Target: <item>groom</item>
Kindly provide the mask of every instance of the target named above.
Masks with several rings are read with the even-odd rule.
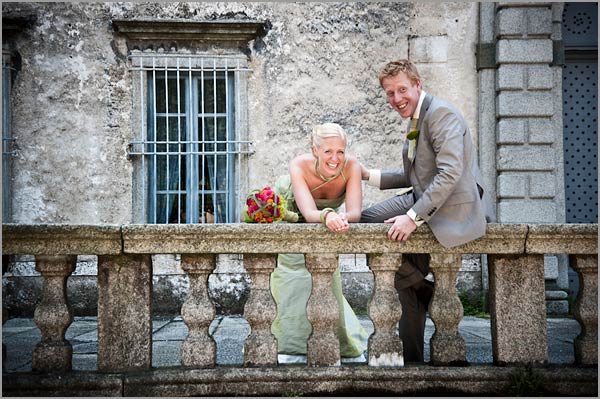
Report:
[[[397,188],[413,188],[362,211],[361,223],[387,223],[392,224],[387,234],[390,240],[407,241],[414,230],[423,223],[427,223],[440,244],[447,248],[460,245],[485,235],[486,223],[494,220],[492,204],[484,188],[468,126],[460,112],[452,105],[423,91],[420,75],[412,62],[406,59],[389,62],[379,74],[379,80],[390,105],[404,118],[411,118],[402,154],[403,170],[384,171],[363,169],[363,179],[368,180],[368,184],[384,189]],[[404,346],[404,362],[423,362],[424,334],[426,315],[434,284],[424,278],[429,272],[429,254],[405,254],[397,272],[395,284],[403,310],[398,330]]]

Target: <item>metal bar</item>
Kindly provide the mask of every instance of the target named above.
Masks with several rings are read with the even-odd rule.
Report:
[[[199,218],[198,209],[198,200],[197,196],[198,186],[197,172],[198,164],[197,147],[197,137],[198,133],[197,124],[197,118],[195,117],[198,100],[196,92],[193,87],[194,83],[191,68],[188,72],[189,76],[189,89],[192,94],[192,103],[190,107],[190,115],[194,120],[193,127],[189,130],[191,146],[190,157],[191,162],[188,166],[188,170],[186,174],[189,177],[188,182],[187,192],[189,208],[185,211],[191,215],[186,219],[191,223],[197,223]],[[192,58],[188,58],[190,67],[191,67]]]
[[[17,153],[11,149],[14,139],[12,135],[12,76],[14,69],[8,64],[9,60],[5,60],[4,52],[3,55],[2,88],[2,103],[3,107],[2,132],[2,221],[10,221],[11,205],[11,162],[10,158]]]
[[[166,67],[164,71],[165,81],[165,109],[167,116],[169,113],[169,97],[168,72]],[[169,155],[167,154],[165,159],[166,165],[166,186],[168,190],[170,181],[170,162]],[[165,119],[165,126],[166,148],[168,152],[169,148],[169,118],[168,115]],[[168,224],[169,220],[169,213],[168,208],[169,198],[168,194],[165,199],[165,223]]]
[[[225,150],[223,151],[187,151],[186,154],[201,155],[216,155],[239,154],[254,154],[255,152],[254,150],[244,151],[238,151],[234,150],[230,151]],[[128,150],[128,155],[149,155],[161,154],[175,155],[179,153],[177,151],[161,152],[152,151],[142,152],[137,152]]]
[[[217,72],[226,71],[224,68],[203,68],[188,67],[186,68],[181,68],[181,70],[195,72],[202,72],[200,71],[209,72]],[[129,68],[130,71],[152,71],[153,69],[149,67],[136,67],[134,66]],[[227,71],[237,72],[249,72],[252,70],[248,68],[231,68]],[[174,67],[168,67],[167,65],[166,70],[175,72],[178,70]]]
[[[216,71],[213,74],[213,110],[215,111],[215,115],[213,118],[213,148],[217,149],[216,137],[217,139],[217,119],[216,115],[217,107],[217,86]],[[215,154],[213,161],[213,190],[217,190],[217,157]],[[213,193],[213,210],[215,218],[215,222],[217,222],[218,209],[216,193]],[[216,61],[217,60],[213,59],[213,65],[216,70]]]
[[[205,167],[206,163],[205,150],[205,108],[204,85],[204,62],[201,58],[201,77],[200,82],[201,88],[199,97],[200,101],[199,105],[201,109],[202,133],[201,137],[202,153],[202,163],[201,161],[202,168],[201,175],[202,189],[203,193],[201,197],[201,208],[202,218],[201,222],[205,224],[205,201],[204,192],[206,185]]]
[[[141,69],[139,73],[140,87],[140,111],[141,109],[140,118],[140,137],[147,139],[147,134],[144,129],[145,124],[145,120],[144,93],[144,74]],[[145,156],[142,156],[141,164],[142,164],[141,172],[142,176],[142,192],[143,222],[147,222],[148,218],[147,200],[146,199],[147,186],[146,177],[147,173],[145,165]],[[144,143],[144,150],[146,149],[146,145]],[[139,61],[143,62],[142,60]]]
[[[156,164],[157,162],[156,149],[156,145],[154,145],[154,151],[155,151],[153,159],[153,183],[154,187],[153,190],[154,194],[153,197],[154,205],[152,208],[153,213],[152,218],[152,223],[156,224],[156,216],[157,212],[156,208],[157,200],[156,188],[157,180],[157,168]],[[156,101],[156,78],[155,59],[153,56],[153,86],[152,84],[153,92],[153,122],[154,124],[153,129],[154,141],[156,141],[157,131]]]
[[[221,194],[225,194],[229,191],[225,190],[207,190],[199,189],[198,192],[201,193],[206,193],[210,194],[214,191]],[[177,193],[177,190],[157,190],[157,193],[161,194],[170,193],[174,194]]]
[[[238,60],[246,58],[240,55],[224,54],[214,54],[206,55],[198,54],[193,56],[194,59],[206,59],[210,60],[217,59],[221,60],[230,59],[234,59]],[[127,57],[132,58],[150,58],[155,55],[151,53],[134,52]],[[182,56],[178,54],[172,53],[166,53],[160,56],[163,58],[182,58]]]
[[[227,60],[225,58],[225,67],[226,71],[224,72],[225,82],[225,118],[225,133],[228,140],[229,138],[229,102],[228,83]],[[226,155],[226,162],[225,160],[226,168],[225,182],[226,192],[229,187],[230,170],[229,169],[229,155]],[[230,220],[229,215],[229,205],[230,204],[226,203],[225,210],[225,221],[227,224]],[[227,150],[229,152],[229,143],[225,143]],[[217,139],[216,135],[214,139]],[[230,200],[227,197],[226,200]]]
[[[162,113],[158,112],[157,115],[157,116],[164,117],[175,117],[183,115],[185,115],[185,113],[180,114],[178,113],[173,112],[171,113]],[[219,113],[215,115],[218,117],[223,117],[227,114],[223,113]],[[206,115],[212,117],[213,115],[213,113],[206,113]]]
[[[236,176],[235,195],[235,202],[237,210],[236,214],[241,216],[243,211],[241,197],[241,156],[237,155],[236,158],[238,164]],[[235,80],[236,106],[235,107],[236,115],[238,115],[241,109],[240,104],[240,77],[238,72],[234,72]],[[235,129],[239,132],[241,132],[241,124],[236,122]],[[240,150],[237,141],[234,141],[235,145],[236,152]],[[237,116],[236,120],[238,121],[241,119]],[[239,67],[239,58],[238,60],[238,69]],[[239,220],[240,216],[235,219]]]
[[[177,58],[177,72],[176,76],[177,82],[177,99],[178,113],[177,118],[178,138],[177,147],[178,167],[177,172],[178,176],[177,197],[178,208],[177,216],[178,224],[181,224],[181,165],[181,153],[180,149],[181,137],[181,105],[180,101],[181,97],[180,92],[180,75],[179,66],[180,58]],[[166,149],[169,151],[171,150],[168,148]]]
[[[217,140],[216,142],[221,144],[226,143],[233,143],[250,144],[254,144],[254,142],[250,140]],[[159,140],[155,141],[151,140],[146,140],[142,141],[132,141],[129,143],[134,144],[144,144],[142,143],[151,144],[166,144],[166,141]],[[194,141],[183,141],[180,143],[182,143],[186,144],[196,142]]]

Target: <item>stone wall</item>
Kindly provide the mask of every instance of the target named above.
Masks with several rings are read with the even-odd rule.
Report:
[[[557,64],[553,50],[553,12],[551,4],[541,3],[525,7],[507,4],[498,7],[496,18],[497,32],[496,61],[498,65],[496,78],[498,123],[497,127],[498,217],[503,222],[557,223],[564,222],[564,185],[563,181],[561,65]]]
[[[515,3],[501,2],[494,7],[496,118],[496,146],[495,160],[497,179],[496,189],[498,222],[561,223],[565,221],[564,168],[562,122],[562,54],[555,50],[561,41],[562,3]],[[549,313],[561,314],[569,311],[567,293],[569,289],[568,274],[568,259],[564,256],[545,256],[545,273]]]

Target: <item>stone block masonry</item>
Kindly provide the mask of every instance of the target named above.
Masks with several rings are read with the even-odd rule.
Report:
[[[558,151],[555,144],[560,138],[561,123],[556,115],[557,103],[560,98],[560,87],[555,87],[555,71],[557,67],[553,65],[552,16],[552,5],[548,3],[497,3],[496,8],[495,24],[496,50],[496,101],[497,133],[496,163],[497,173],[497,209],[500,222],[514,221],[555,223],[561,222],[556,195],[562,191],[559,180],[552,176],[561,174],[562,152]]]
[[[558,223],[564,222],[564,198],[562,138],[561,89],[561,60],[555,59],[556,36],[555,16],[561,14],[562,6],[557,3],[516,3],[502,2],[496,4],[495,27],[496,51],[496,105],[497,127],[496,165],[497,179],[497,214],[499,222]],[[548,297],[548,312],[556,308],[552,303],[554,298]],[[560,305],[564,311],[567,302],[563,300]],[[545,257],[546,263],[557,259]],[[547,264],[547,273],[551,271]],[[549,291],[550,297],[555,292]]]

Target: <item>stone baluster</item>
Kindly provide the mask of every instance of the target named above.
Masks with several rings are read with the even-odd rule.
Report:
[[[98,257],[98,371],[120,372],[150,369],[152,365],[152,317],[151,313],[152,293],[152,260],[150,255],[103,255]]]
[[[368,353],[370,366],[389,367],[404,366],[402,341],[396,333],[396,327],[402,315],[402,309],[394,283],[395,273],[401,263],[401,254],[368,254],[368,264],[374,275],[374,286],[373,295],[368,306],[368,313],[374,325],[375,332],[369,339]]]
[[[340,348],[337,333],[337,327],[339,316],[338,304],[332,289],[332,275],[338,267],[338,257],[334,254],[305,254],[306,266],[312,277],[312,289],[307,306],[307,317],[312,326],[312,333],[308,340],[307,355],[307,365],[322,366],[329,366],[340,365]]]
[[[544,278],[544,260],[543,255],[489,255],[490,301],[492,345],[494,363],[498,365],[521,364],[541,364],[546,362],[548,357],[547,342],[546,312]]]
[[[461,256],[453,254],[431,254],[430,263],[430,268],[435,278],[435,290],[429,306],[429,314],[435,326],[435,331],[430,342],[432,365],[466,365],[466,346],[463,338],[458,331],[458,326],[463,316],[463,308],[456,290],[456,278],[461,265]]]
[[[69,256],[36,256],[36,270],[43,275],[43,285],[41,301],[37,306],[34,313],[34,320],[41,333],[41,341],[34,349],[32,360],[32,370],[45,372],[70,371],[72,367],[72,346],[65,338],[65,334],[73,319],[73,313],[67,301],[66,283],[69,276],[75,269],[77,257],[69,254]]]
[[[575,303],[573,312],[576,319],[581,324],[581,333],[575,340],[575,359],[578,364],[587,365],[596,365],[598,362],[598,260],[597,255],[570,255],[570,261],[571,265],[579,274],[579,293]]]
[[[209,334],[209,328],[216,315],[215,307],[209,296],[208,283],[208,277],[214,271],[216,255],[212,254],[204,254],[190,255],[184,254],[181,259],[182,268],[189,276],[189,287],[188,296],[181,309],[182,317],[189,330],[188,336],[182,344],[181,353],[182,365],[189,367],[214,367],[216,359],[216,343]]]
[[[9,255],[2,255],[2,276],[5,276],[4,275],[8,269],[9,257]],[[4,371],[6,368],[7,360],[7,356],[6,347],[4,343],[2,343],[2,370]],[[2,326],[8,319],[8,311],[3,305],[2,310]]]
[[[244,308],[244,315],[251,327],[251,332],[246,341],[244,351],[245,357],[244,366],[264,366],[277,365],[277,342],[270,329],[276,314],[276,306],[270,290],[270,275],[276,266],[276,255],[264,255],[244,254],[244,265],[250,276],[252,283],[250,293]]]

